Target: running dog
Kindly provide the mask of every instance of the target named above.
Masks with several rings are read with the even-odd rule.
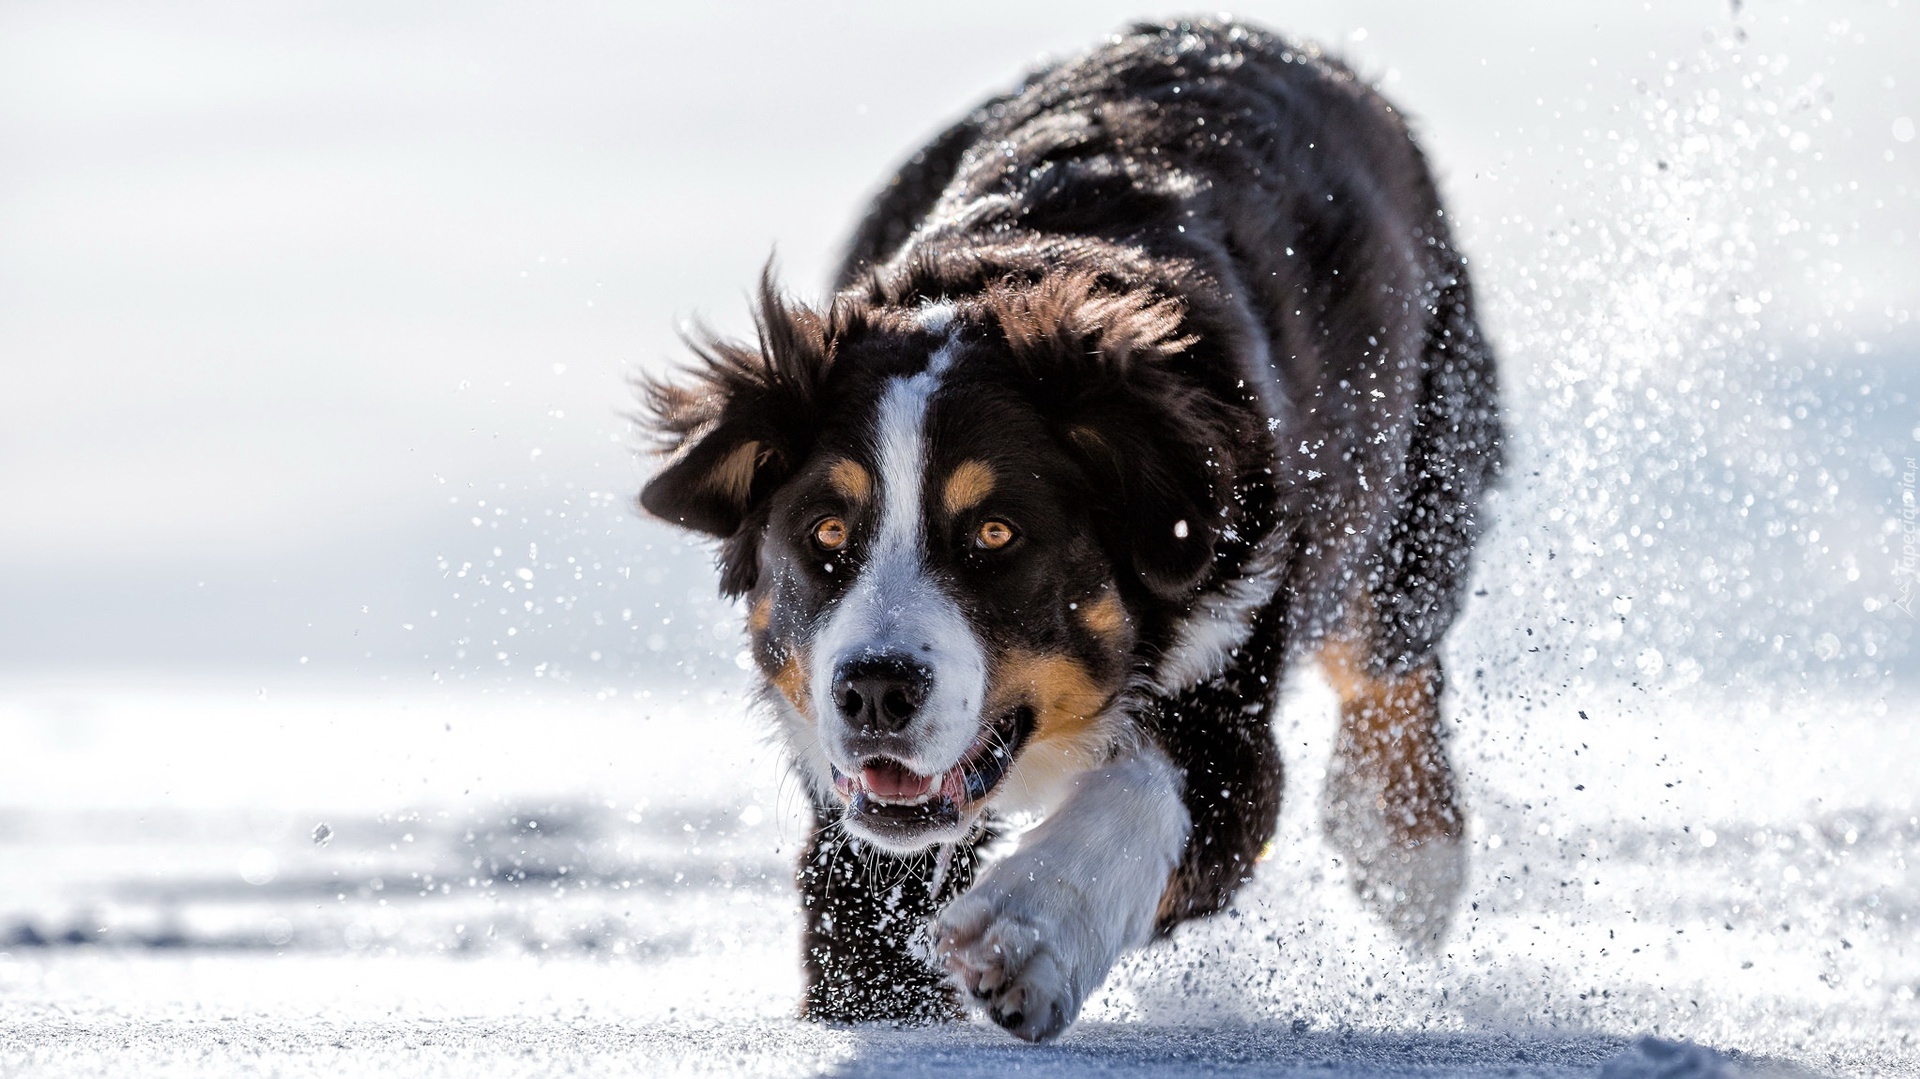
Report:
[[[1441,641],[1460,606],[1482,500],[1500,462],[1495,368],[1433,179],[1399,111],[1322,51],[1239,23],[1196,20],[1134,27],[988,101],[921,149],[887,184],[856,231],[829,302],[794,304],[763,276],[753,344],[702,338],[692,368],[646,385],[647,422],[667,456],[638,499],[651,514],[719,540],[720,589],[744,600],[753,658],[816,817],[796,875],[804,909],[804,1015],[821,1020],[920,1020],[957,1015],[968,996],[1019,1038],[1042,1041],[1064,1030],[1122,953],[1227,904],[1275,830],[1283,781],[1271,716],[1290,659],[1316,657],[1339,694],[1340,727],[1324,805],[1325,829],[1362,895],[1409,939],[1443,934],[1465,873],[1464,817],[1443,743]],[[1002,854],[1006,822],[1035,822]]]

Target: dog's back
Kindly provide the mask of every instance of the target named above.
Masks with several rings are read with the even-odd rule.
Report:
[[[1170,25],[1142,24],[1083,57],[1033,72],[1016,91],[988,101],[926,145],[888,182],[857,229],[838,276],[842,288],[928,276],[951,288],[957,261],[973,263],[958,276],[1035,275],[1077,254],[1099,261],[1115,287],[1158,286],[1185,295],[1215,369],[1189,372],[1211,392],[1230,399],[1252,393],[1262,427],[1242,431],[1255,455],[1273,460],[1277,512],[1292,528],[1294,589],[1312,602],[1291,612],[1303,641],[1339,627],[1357,601],[1372,604],[1371,649],[1402,663],[1428,654],[1453,618],[1466,554],[1478,532],[1475,505],[1499,466],[1494,360],[1476,325],[1470,286],[1423,157],[1397,110],[1335,59],[1254,28],[1199,19]],[[1338,578],[1369,585],[1364,599]]]

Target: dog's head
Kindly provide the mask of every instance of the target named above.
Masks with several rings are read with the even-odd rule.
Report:
[[[842,802],[847,829],[882,848],[904,852],[960,837],[996,795],[1043,796],[1046,779],[1095,764],[1116,733],[1109,713],[1131,675],[1143,619],[1189,595],[1210,569],[1225,484],[1212,451],[1220,436],[1193,392],[1170,369],[1191,342],[1180,336],[1181,309],[1174,301],[1102,292],[1084,277],[998,288],[961,303],[886,305],[843,297],[825,314],[789,305],[763,284],[757,346],[698,342],[702,363],[685,380],[647,385],[649,418],[670,456],[639,497],[648,512],[721,539],[721,589],[747,598],[753,650],[796,754],[822,797]]]

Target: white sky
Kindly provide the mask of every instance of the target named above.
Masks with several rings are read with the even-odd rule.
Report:
[[[0,17],[0,593],[0,667],[172,664],[290,667],[303,654],[337,672],[445,662],[457,609],[436,561],[481,561],[502,543],[501,569],[597,559],[556,648],[644,649],[645,634],[588,627],[658,601],[669,615],[710,590],[697,553],[621,508],[643,475],[627,448],[625,376],[677,358],[675,327],[689,315],[740,328],[746,290],[773,249],[797,291],[816,293],[863,198],[917,142],[1040,56],[1078,48],[1139,12],[1128,5],[1030,2],[969,4],[461,5],[399,10],[386,3],[4,5]],[[1640,138],[1648,158],[1686,147],[1716,197],[1704,223],[1746,236],[1783,353],[1858,355],[1912,384],[1920,227],[1914,3],[1746,3],[1738,48],[1715,46],[1736,23],[1725,2],[1642,4],[1303,2],[1246,6],[1237,15],[1333,44],[1413,114],[1453,205],[1511,370],[1539,369],[1554,325],[1520,298],[1594,270],[1591,246],[1555,262],[1553,230],[1694,218],[1653,204],[1620,140]],[[1745,134],[1697,114],[1662,144],[1648,102],[1663,93],[1689,107],[1780,101]],[[469,525],[505,506],[505,530]],[[1741,176],[1766,178],[1766,192],[1738,191]]]

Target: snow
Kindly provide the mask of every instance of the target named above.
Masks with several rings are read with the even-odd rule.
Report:
[[[1140,13],[1137,4],[978,2],[965,15],[895,6],[833,19],[794,4],[688,7],[617,18],[504,5],[484,20],[372,4],[306,9],[0,7],[1,219],[0,356],[0,865],[0,1075],[1196,1075],[1278,1073],[1695,1079],[1742,1075],[1920,1075],[1919,511],[1920,343],[1910,4],[1372,6],[1314,0],[1244,14],[1335,44],[1408,109],[1437,167],[1502,363],[1511,452],[1462,622],[1449,640],[1447,710],[1473,845],[1466,905],[1438,954],[1409,954],[1359,906],[1317,828],[1333,705],[1313,675],[1294,680],[1280,726],[1289,790],[1275,849],[1231,911],[1124,962],[1058,1044],[1020,1047],[992,1027],[830,1029],[795,1022],[797,791],[747,704],[738,612],[715,600],[706,551],[634,516],[628,376],[683,356],[673,328],[696,312],[746,332],[741,292],[777,238],[794,289],[822,281],[861,197],[933,125],[1046,50],[1068,50]]]
[[[1891,713],[1837,699],[1756,728],[1700,699],[1557,711],[1552,723],[1459,694],[1454,751],[1465,772],[1475,848],[1466,908],[1440,955],[1408,953],[1362,909],[1318,833],[1315,804],[1332,724],[1330,691],[1304,674],[1281,720],[1291,786],[1275,851],[1232,911],[1126,960],[1059,1044],[1025,1048],[986,1023],[915,1030],[823,1028],[795,1021],[797,922],[787,869],[799,834],[797,793],[744,703],[741,683],[671,706],[601,700],[556,686],[537,696],[286,688],[200,682],[104,690],[52,679],[0,681],[0,726],[11,749],[0,769],[0,998],[0,1072],[10,1075],[487,1074],[999,1075],[1028,1069],[1068,1075],[1270,1074],[1711,1076],[1757,1074],[1920,1074],[1920,964],[1913,702]]]

